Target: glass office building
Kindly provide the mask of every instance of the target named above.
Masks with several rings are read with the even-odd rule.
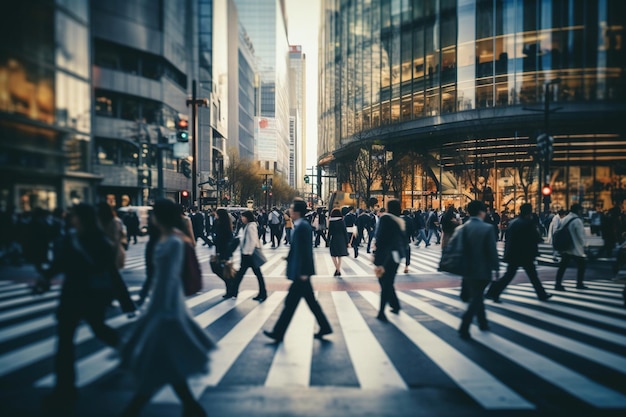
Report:
[[[91,106],[90,25],[89,1],[85,0],[51,0],[45,1],[26,0],[18,2],[4,2],[0,20],[0,87],[0,211],[10,209],[19,212],[28,212],[38,208],[49,210],[68,207],[78,201],[93,201],[96,183],[100,179],[91,173]]]
[[[626,135],[622,120],[626,113],[624,24],[626,20],[621,0],[323,0],[320,44],[319,163],[359,196],[385,194],[402,198],[405,206],[421,207],[451,204],[464,205],[471,198],[480,198],[500,209],[514,210],[523,201],[538,203],[541,184],[549,183],[553,190],[550,206],[553,210],[579,201],[589,208],[607,208],[623,202],[626,185]],[[536,155],[536,137],[544,131],[554,138],[554,151],[550,169],[539,173]],[[362,153],[382,166],[365,190],[354,175],[354,161]]]

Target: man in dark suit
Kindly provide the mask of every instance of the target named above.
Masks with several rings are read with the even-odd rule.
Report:
[[[287,259],[287,278],[293,282],[285,299],[285,306],[272,332],[264,331],[265,335],[277,342],[281,342],[301,298],[304,298],[315,317],[320,327],[319,332],[315,334],[315,338],[321,338],[325,335],[332,333],[332,328],[315,297],[311,283],[311,276],[315,274],[315,269],[313,260],[312,229],[310,224],[304,218],[307,211],[306,203],[300,199],[295,199],[291,209],[291,215],[294,222],[294,229],[292,233],[290,250]]]
[[[479,328],[484,331],[489,330],[484,305],[484,290],[490,282],[492,277],[492,271],[499,271],[499,260],[496,247],[496,241],[493,226],[485,222],[486,210],[485,205],[479,201],[473,201],[468,204],[468,212],[471,217],[463,226],[457,227],[452,239],[462,239],[464,256],[467,260],[465,272],[463,276],[463,284],[469,295],[469,304],[467,310],[462,317],[462,321],[459,330],[460,337],[464,339],[471,339],[469,328],[475,315],[478,321]]]
[[[511,222],[506,233],[506,239],[504,257],[504,261],[508,262],[507,270],[503,277],[498,280],[493,282],[486,294],[486,298],[492,299],[496,303],[500,302],[499,296],[514,277],[519,267],[522,267],[526,272],[536,292],[538,298],[542,301],[548,300],[552,295],[547,294],[538,277],[534,262],[535,258],[539,254],[538,247],[538,243],[543,241],[532,219],[532,205],[527,203],[520,206],[520,217]]]

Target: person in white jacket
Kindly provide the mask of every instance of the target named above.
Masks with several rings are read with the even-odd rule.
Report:
[[[256,276],[259,284],[259,294],[252,300],[263,302],[267,297],[267,293],[263,276],[260,267],[253,265],[252,256],[256,248],[261,248],[261,244],[259,238],[257,225],[252,211],[244,211],[241,215],[242,224],[244,224],[240,248],[241,250],[241,265],[239,270],[233,279],[234,280],[233,291],[233,296],[237,295],[239,286],[248,268],[251,268]]]
[[[565,291],[561,281],[571,259],[575,260],[577,265],[577,289],[584,289],[588,288],[583,284],[586,265],[585,242],[585,237],[584,226],[582,218],[583,209],[580,204],[573,204],[570,209],[570,213],[562,219],[559,229],[567,226],[572,237],[573,245],[571,249],[561,252],[562,258],[556,276],[555,291]]]
[[[562,223],[562,220],[567,214],[565,210],[562,209],[557,212],[557,215],[555,215],[550,223],[548,230],[548,236],[547,243],[552,244],[553,236],[554,234],[559,228]],[[558,253],[556,250],[553,250],[553,258],[556,262]]]

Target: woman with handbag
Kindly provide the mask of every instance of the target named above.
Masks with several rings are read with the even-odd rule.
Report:
[[[234,275],[230,260],[234,251],[236,248],[234,240],[232,219],[226,209],[218,209],[216,212],[215,235],[215,247],[216,249],[215,256],[211,261],[211,269],[225,282],[226,288],[226,293],[223,298],[237,297],[233,287],[234,281],[233,279]]]
[[[87,322],[96,336],[110,346],[115,347],[119,340],[118,333],[112,328],[105,324],[105,313],[112,300],[119,297],[119,290],[123,284],[116,268],[114,250],[100,227],[94,207],[86,204],[78,204],[71,209],[69,219],[72,228],[64,238],[50,268],[45,273],[48,279],[58,274],[64,274],[64,280],[56,316],[58,340],[54,366],[56,377],[55,387],[51,395],[45,399],[44,406],[54,413],[69,414],[77,396],[74,362],[75,351],[74,338],[76,330],[82,320]]]
[[[123,413],[123,417],[138,417],[154,393],[166,385],[171,385],[183,405],[183,416],[194,417],[205,417],[206,412],[194,397],[187,382],[188,377],[208,371],[208,352],[215,346],[206,333],[195,321],[186,305],[183,290],[182,277],[185,264],[186,243],[182,239],[183,234],[175,230],[180,224],[180,217],[176,205],[173,201],[162,199],[155,202],[153,220],[160,232],[160,238],[154,249],[154,278],[150,300],[145,312],[138,321],[128,340],[121,349],[121,368],[131,370],[137,385],[136,394]]]
[[[267,261],[261,250],[261,245],[258,236],[257,226],[252,211],[246,211],[242,213],[241,218],[243,225],[243,235],[241,241],[241,266],[233,281],[231,296],[236,297],[238,293],[238,289],[246,271],[251,267],[257,279],[259,286],[259,294],[252,299],[262,303],[267,297],[267,293],[263,276],[260,267]]]

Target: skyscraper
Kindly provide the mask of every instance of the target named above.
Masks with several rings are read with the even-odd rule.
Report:
[[[294,122],[295,139],[290,150],[291,155],[290,159],[293,159],[294,172],[289,176],[294,178],[294,182],[289,182],[292,187],[300,189],[304,188],[304,176],[306,172],[306,55],[303,53],[301,45],[290,45],[289,59],[290,69],[290,90],[291,94],[290,103],[291,105],[290,116],[295,118]]]
[[[247,32],[254,45],[258,71],[260,76],[261,100],[260,117],[256,119],[255,132],[257,143],[257,156],[262,168],[283,174],[287,179],[289,168],[289,85],[287,27],[284,0],[236,0],[240,20]]]

